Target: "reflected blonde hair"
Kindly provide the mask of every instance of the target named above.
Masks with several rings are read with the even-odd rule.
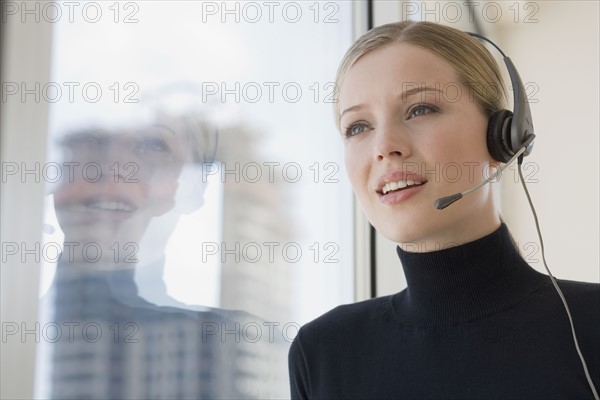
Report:
[[[494,113],[504,108],[506,100],[505,87],[496,61],[484,46],[476,39],[464,32],[444,25],[428,22],[403,21],[379,26],[367,32],[356,41],[346,53],[341,62],[336,75],[336,84],[338,99],[340,88],[349,69],[363,56],[377,49],[397,43],[405,43],[421,47],[442,58],[453,67],[461,84],[467,88],[472,99],[477,103],[488,118]],[[336,126],[340,130],[340,113],[339,100],[333,103]]]

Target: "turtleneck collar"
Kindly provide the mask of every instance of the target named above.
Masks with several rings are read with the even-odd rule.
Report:
[[[508,308],[521,300],[544,283],[547,277],[531,268],[520,255],[511,240],[507,226],[503,223],[496,231],[472,242],[438,251],[423,253],[406,252],[397,246],[397,252],[403,267],[407,282],[407,289],[393,296],[392,301],[395,314],[404,322],[414,322],[447,325],[478,319]]]
[[[124,304],[135,305],[141,303],[141,299],[138,295],[138,290],[134,279],[135,265],[119,268],[108,269],[91,263],[84,265],[77,265],[64,262],[59,262],[56,269],[56,273],[53,285],[56,290],[56,298],[57,304],[66,302],[85,305],[82,307],[89,307],[89,303],[100,303],[115,300]]]

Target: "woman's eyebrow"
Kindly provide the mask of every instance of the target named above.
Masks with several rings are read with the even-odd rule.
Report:
[[[443,93],[443,91],[436,87],[426,86],[423,84],[416,86],[416,83],[404,83],[403,86],[405,87],[409,85],[415,85],[415,86],[405,90],[398,96],[404,103],[407,99],[407,98],[423,92],[434,92]]]
[[[163,124],[158,123],[153,125],[149,128],[154,129],[156,129],[160,131],[164,131],[163,130],[173,135],[177,135],[176,132],[167,126]]]
[[[352,106],[342,111],[340,114],[339,120],[341,120],[342,116],[347,112],[354,111],[362,108],[366,106],[363,104],[358,104],[353,106]]]
[[[443,91],[436,87],[426,86],[423,84],[416,86],[416,83],[414,83],[415,86],[405,90],[398,96],[404,103],[407,99],[407,98],[423,92],[432,92],[443,93]],[[347,112],[354,111],[358,110],[366,106],[362,103],[350,107],[342,111],[340,114],[339,120],[341,121],[342,116]],[[403,86],[413,85],[413,83],[404,83]]]

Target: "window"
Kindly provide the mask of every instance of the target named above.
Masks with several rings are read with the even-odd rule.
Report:
[[[49,77],[15,83],[18,90],[28,90],[24,100],[47,108],[46,158],[37,168],[38,182],[44,186],[43,220],[35,265],[39,268],[39,317],[34,322],[16,327],[33,331],[24,340],[37,341],[37,367],[34,397],[60,398],[103,397],[127,398],[284,397],[288,395],[287,350],[300,325],[337,305],[354,301],[353,197],[343,169],[341,142],[332,119],[333,82],[337,64],[353,39],[353,6],[351,2],[46,2],[12,3],[6,18],[25,19],[52,31]],[[8,265],[21,263],[22,247],[5,260]],[[6,336],[6,345],[22,339],[20,332]],[[22,162],[3,155],[6,162]]]

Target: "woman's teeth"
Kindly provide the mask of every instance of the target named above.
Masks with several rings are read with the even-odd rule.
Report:
[[[407,180],[399,180],[401,181],[387,183],[383,188],[382,191],[384,195],[392,191],[399,190],[403,189],[410,186],[415,186],[420,185],[423,183],[421,181]]]
[[[132,207],[122,202],[116,201],[99,201],[88,205],[88,208],[103,210],[108,211],[116,211],[129,212],[134,211]]]

